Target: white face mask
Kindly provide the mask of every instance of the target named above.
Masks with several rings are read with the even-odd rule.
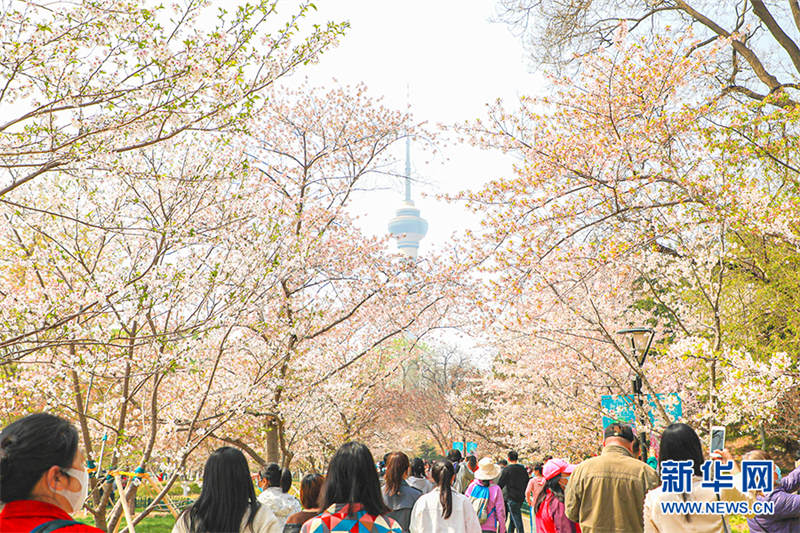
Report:
[[[81,509],[82,506],[88,495],[89,481],[89,476],[87,471],[74,469],[75,468],[65,468],[64,470],[68,475],[77,479],[80,485],[80,489],[76,492],[66,489],[53,489],[54,492],[61,495],[67,499],[72,510],[71,512],[74,513]]]

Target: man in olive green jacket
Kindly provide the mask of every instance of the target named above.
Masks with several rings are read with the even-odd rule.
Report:
[[[464,494],[466,490],[474,478],[473,468],[477,469],[477,461],[474,455],[468,455],[465,459],[459,466],[458,471],[456,474],[453,488],[460,493]]]
[[[565,496],[565,513],[570,520],[580,524],[583,533],[643,533],[643,508],[645,496],[648,491],[659,486],[659,479],[655,470],[645,463],[634,458],[632,454],[633,432],[629,425],[612,424],[605,431],[604,449],[601,455],[587,460],[577,466],[568,481]]]

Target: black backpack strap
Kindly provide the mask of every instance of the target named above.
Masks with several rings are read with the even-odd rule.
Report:
[[[71,520],[56,519],[41,524],[29,532],[32,533],[50,533],[59,529],[69,526],[79,524],[81,523],[79,522]]]

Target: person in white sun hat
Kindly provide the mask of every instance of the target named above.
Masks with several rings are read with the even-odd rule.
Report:
[[[506,521],[505,504],[501,489],[496,483],[496,479],[500,476],[501,470],[490,457],[484,457],[478,463],[478,468],[474,473],[475,480],[468,486],[465,494],[470,500],[481,524],[482,531],[489,531],[497,533],[506,533]]]

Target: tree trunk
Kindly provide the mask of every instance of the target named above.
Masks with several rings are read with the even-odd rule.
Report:
[[[711,427],[715,424],[716,406],[717,373],[716,364],[717,364],[716,355],[710,364],[709,396],[708,402],[710,415],[708,431],[710,436],[711,431]]]
[[[293,453],[288,449],[286,441],[285,436],[283,421],[279,419],[277,428],[278,428],[278,438],[281,456],[281,460],[280,464],[282,468],[289,468],[291,461],[293,457]]]
[[[268,427],[267,438],[267,461],[281,464],[280,450],[280,446],[279,442],[280,438],[280,425],[276,417],[270,417],[267,423]]]

